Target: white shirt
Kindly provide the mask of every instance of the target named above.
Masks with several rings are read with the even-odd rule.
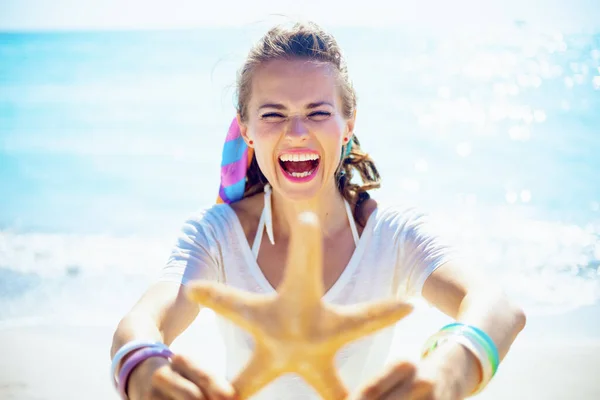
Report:
[[[450,249],[434,232],[426,216],[413,208],[385,208],[380,205],[370,216],[348,264],[340,276],[322,299],[326,302],[342,305],[372,301],[392,296],[407,297],[420,295],[423,284],[431,272],[450,259]],[[197,279],[214,280],[244,290],[257,293],[272,293],[274,289],[263,274],[255,259],[240,222],[232,208],[226,204],[220,204],[194,214],[184,223],[177,242],[159,279],[184,284]],[[336,356],[336,364],[342,380],[350,391],[380,371],[388,358],[393,334],[393,326],[356,341],[341,349]],[[252,351],[252,337],[229,321],[219,317],[219,327],[226,349],[226,379],[232,379],[248,361]],[[301,378],[294,375],[284,375],[259,392],[253,399],[317,399],[315,392]]]

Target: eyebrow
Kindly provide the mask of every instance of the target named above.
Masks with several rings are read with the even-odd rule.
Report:
[[[284,105],[279,103],[265,103],[258,108],[258,110],[260,110],[264,108],[270,108],[280,110],[284,110],[288,108]],[[306,107],[306,108],[311,109],[317,108],[323,105],[327,105],[331,107],[335,107],[332,104],[326,101],[321,101],[317,102],[309,103]]]

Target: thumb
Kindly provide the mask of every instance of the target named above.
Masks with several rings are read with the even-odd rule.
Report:
[[[235,391],[231,384],[224,379],[219,379],[211,375],[197,366],[188,358],[178,354],[172,357],[172,368],[178,373],[198,386],[206,397],[210,399],[214,398],[226,400],[227,399],[235,399]]]
[[[399,362],[389,366],[378,376],[362,387],[358,392],[356,396],[357,399],[377,399],[399,386],[413,379],[416,373],[416,368],[411,362]]]

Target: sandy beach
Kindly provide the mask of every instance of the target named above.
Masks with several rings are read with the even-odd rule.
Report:
[[[16,400],[119,399],[109,381],[109,350],[113,326],[83,326],[59,324],[37,324],[29,326],[4,327],[0,332],[0,340],[3,357],[0,358],[0,398],[4,400]],[[582,338],[571,340],[541,335],[536,326],[545,323],[543,317],[530,322],[532,329],[524,332],[502,364],[495,378],[484,392],[475,398],[479,400],[498,400],[502,399],[523,400],[541,399],[546,400],[594,400],[600,398],[600,383],[597,378],[600,367],[600,339]],[[204,329],[204,321],[198,320],[171,346],[177,351],[183,351],[218,374],[223,369],[223,360],[218,356],[222,348],[214,336],[214,327],[210,326]],[[429,318],[418,324],[420,328],[409,334],[398,336],[405,348],[416,349],[422,333],[439,322],[436,318]],[[417,353],[411,350],[406,358]],[[210,366],[204,362],[208,359],[212,360]],[[212,352],[208,358],[206,352]]]

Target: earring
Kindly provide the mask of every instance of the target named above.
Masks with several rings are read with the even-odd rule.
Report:
[[[249,145],[253,145],[253,140],[249,140]]]

